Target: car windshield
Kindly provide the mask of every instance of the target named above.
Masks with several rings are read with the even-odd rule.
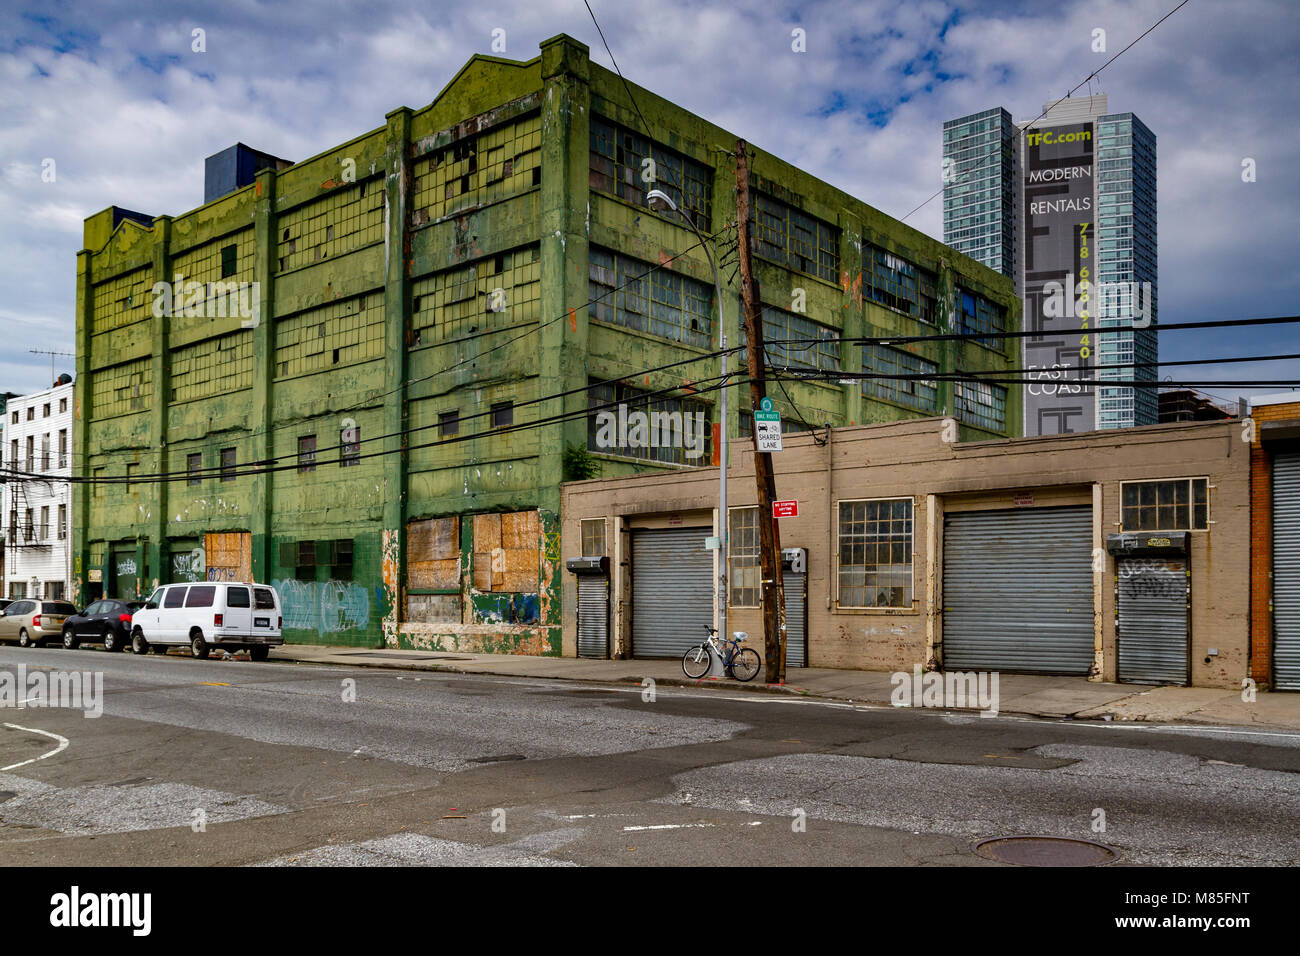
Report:
[[[44,602],[42,605],[42,613],[46,614],[61,615],[69,615],[76,614],[77,610],[72,604],[63,602]]]

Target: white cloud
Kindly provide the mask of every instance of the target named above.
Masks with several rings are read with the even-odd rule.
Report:
[[[13,344],[1,390],[44,387],[49,365],[15,355],[43,340],[71,341],[80,219],[112,204],[150,213],[183,213],[202,200],[203,157],[238,140],[292,159],[307,157],[383,124],[386,111],[426,105],[474,52],[489,53],[493,28],[506,29],[508,58],[530,60],[541,40],[564,31],[590,44],[595,62],[611,65],[584,7],[565,1],[478,4],[373,2],[362,17],[341,17],[311,5],[226,4],[194,14],[107,0],[74,18],[28,3],[30,17],[11,14],[0,52],[0,268],[6,292],[0,335]],[[1173,7],[1173,0],[1080,0],[1047,6],[995,3],[967,8],[940,1],[847,4],[822,0],[779,9],[763,0],[660,0],[653,6],[592,2],[626,77],[898,217],[939,189],[941,122],[966,112],[1002,104],[1021,120],[1069,89]],[[1300,191],[1289,171],[1300,166],[1296,100],[1298,14],[1286,0],[1229,5],[1189,4],[1108,68],[1094,88],[1109,92],[1112,110],[1136,112],[1158,134],[1161,312],[1164,321],[1293,312],[1300,285],[1292,218]],[[1275,329],[1225,339],[1224,353],[1273,352],[1288,333]],[[1165,338],[1170,356],[1205,355],[1215,337],[1182,332]],[[940,236],[941,203],[934,199],[908,223]],[[1240,183],[1241,157],[1258,160],[1258,182]],[[58,161],[57,183],[40,182],[41,159]],[[793,26],[807,30],[807,53],[790,51]],[[1094,27],[1107,29],[1108,53],[1091,52]],[[207,30],[207,53],[191,52],[191,29]]]

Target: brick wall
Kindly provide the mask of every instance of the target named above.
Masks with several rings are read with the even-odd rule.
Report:
[[[1272,453],[1262,446],[1259,436],[1260,426],[1266,422],[1300,418],[1300,401],[1292,403],[1265,405],[1253,408],[1251,415],[1257,429],[1251,449],[1251,617],[1251,677],[1261,684],[1271,683],[1272,615]]]

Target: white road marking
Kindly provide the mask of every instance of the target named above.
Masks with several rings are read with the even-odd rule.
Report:
[[[712,828],[717,825],[710,823],[695,823],[693,824],[672,824],[629,826],[622,827],[624,832],[639,831],[672,830],[690,828]]]
[[[44,735],[60,742],[55,749],[37,757],[4,767],[0,767],[0,772],[9,771],[55,755],[67,748],[70,743],[68,739],[57,734],[39,729],[23,727],[9,723],[4,723],[3,726],[7,728]]]

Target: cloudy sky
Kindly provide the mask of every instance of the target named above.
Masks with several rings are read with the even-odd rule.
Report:
[[[490,53],[494,29],[505,30],[506,57],[529,60],[542,40],[563,31],[589,44],[596,62],[611,65],[582,0],[465,3],[401,2],[265,4],[242,0],[218,4],[46,0],[10,4],[0,34],[0,342],[0,391],[28,392],[49,385],[49,359],[28,349],[73,350],[75,270],[84,217],[112,204],[154,214],[181,214],[202,202],[204,157],[238,141],[287,158],[306,158],[383,123],[386,111],[428,104],[473,52]],[[1035,117],[1047,99],[1063,95],[1178,4],[1178,0],[976,2],[848,0],[783,4],[758,0],[590,0],[624,75],[899,218],[940,188],[942,121],[980,109],[1004,105],[1017,120]],[[1292,0],[1192,0],[1095,79],[1090,92],[1108,92],[1111,111],[1136,113],[1158,137],[1160,322],[1300,314],[1300,277],[1296,217],[1300,196],[1300,5]],[[1300,352],[1300,325],[1253,330],[1162,333],[1162,360]],[[1300,379],[1300,361],[1163,370],[1176,379]],[[935,198],[907,221],[941,239],[941,201]],[[790,49],[795,27],[806,30],[806,53]],[[1224,397],[1282,389],[1212,388]],[[1256,182],[1242,182],[1244,158],[1255,160]],[[192,51],[193,30],[205,30],[206,52]],[[1106,53],[1091,49],[1097,28],[1106,32]],[[45,183],[41,170],[53,159],[55,179]]]

